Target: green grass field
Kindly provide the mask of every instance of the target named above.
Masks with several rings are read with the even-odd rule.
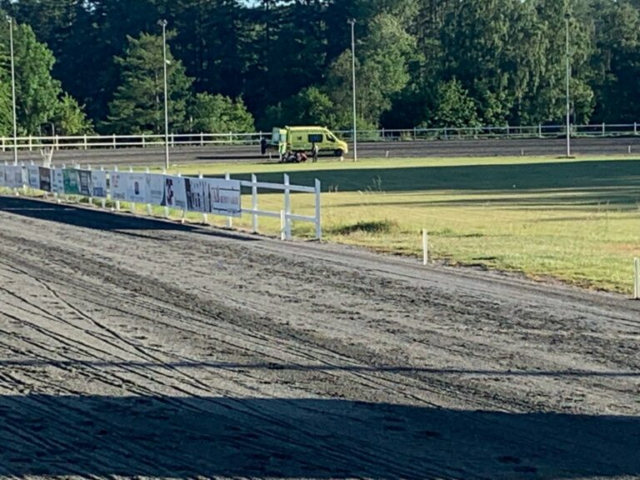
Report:
[[[580,286],[629,293],[633,282],[633,258],[640,255],[640,159],[606,159],[487,158],[483,159],[413,159],[366,160],[358,163],[327,161],[316,164],[296,165],[263,164],[259,165],[234,164],[180,168],[182,174],[220,175],[227,171],[235,178],[248,178],[248,173],[256,173],[261,181],[282,182],[282,173],[289,173],[293,184],[312,185],[315,178],[322,180],[323,225],[325,240],[359,245],[380,251],[408,255],[421,255],[421,230],[426,227],[430,234],[430,248],[434,259],[452,264],[471,265],[523,273],[532,278],[554,278]],[[313,196],[300,194],[293,197],[294,213],[313,214]],[[282,207],[282,194],[260,194],[261,207],[279,211]],[[261,219],[261,231],[276,233],[280,227],[278,221]],[[312,237],[312,225],[297,224],[294,229],[295,235]],[[237,226],[249,228],[250,218],[234,222]],[[214,223],[223,224],[224,220],[216,219]]]

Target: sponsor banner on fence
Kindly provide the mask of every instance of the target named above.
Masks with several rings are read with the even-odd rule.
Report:
[[[107,198],[107,172],[99,170],[91,170],[91,176],[92,196],[98,198]]]
[[[166,206],[172,208],[187,209],[185,177],[169,176],[164,176],[164,197],[161,206]]]
[[[190,178],[185,178],[185,189],[187,204],[187,210],[195,212],[210,213],[210,204],[211,206],[209,186],[206,179]]]
[[[146,174],[146,203],[153,205],[161,206],[165,206],[165,175],[157,174]]]
[[[111,200],[125,201],[127,199],[128,181],[129,176],[128,173],[122,172],[111,172],[110,177],[110,184]]]
[[[37,167],[38,169],[40,189],[46,192],[52,192],[52,182],[51,178],[52,170],[48,168],[42,167]]]
[[[65,194],[64,187],[64,177],[63,170],[58,168],[54,168],[56,169],[51,169],[51,192],[59,194]]]
[[[185,178],[185,186],[188,210],[196,212],[217,214],[231,216],[241,216],[241,200],[240,182],[232,180]]]
[[[34,165],[27,166],[27,171],[28,183],[29,187],[33,189],[40,190],[40,182],[39,167]]]
[[[81,195],[78,170],[76,169],[63,169],[63,190],[66,195]]]
[[[127,196],[126,200],[130,202],[137,203],[146,203],[147,199],[146,190],[146,174],[142,173],[129,173],[127,183]]]
[[[11,188],[22,188],[26,183],[24,178],[25,172],[24,168],[22,166],[8,165],[4,165],[4,186]]]
[[[90,170],[77,170],[78,180],[78,187],[81,195],[88,197],[92,197],[93,190],[92,185],[92,179]]]
[[[240,181],[233,180],[213,179],[208,180],[211,202],[211,212],[224,215],[238,217],[242,215],[241,204],[241,185]]]

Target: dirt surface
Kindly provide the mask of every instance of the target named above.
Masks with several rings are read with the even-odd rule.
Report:
[[[562,139],[484,139],[482,140],[451,140],[361,143],[358,147],[359,158],[383,158],[388,155],[393,158],[462,157],[556,156],[566,155],[566,142]],[[95,165],[146,166],[163,166],[165,161],[164,148],[119,148],[114,149],[76,150],[61,150],[54,153],[53,160],[56,165],[76,163]],[[259,146],[214,146],[196,147],[180,146],[171,149],[171,164],[176,165],[223,162],[269,162],[269,157],[260,155]],[[578,138],[572,141],[572,152],[576,155],[628,155],[630,147],[633,154],[640,154],[640,137],[608,137]],[[37,149],[31,152],[20,151],[19,161],[43,161]],[[13,161],[13,153],[8,150],[0,153],[0,161]],[[320,161],[337,161],[336,157],[323,157]],[[273,154],[272,162],[276,162],[277,155]]]
[[[331,245],[292,243],[54,205],[26,199],[0,197],[0,476],[8,478],[159,478],[348,479],[550,479],[640,478],[640,305],[620,297],[536,284],[495,274],[435,267],[425,269],[413,262]]]

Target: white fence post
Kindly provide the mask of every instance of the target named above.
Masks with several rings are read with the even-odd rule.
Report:
[[[120,201],[116,199],[115,206],[116,211],[120,211]],[[118,172],[118,167],[116,166],[114,166],[114,172]]]
[[[316,179],[315,182],[315,220],[316,240],[320,241],[322,238],[321,215],[321,184],[320,180]]]
[[[204,213],[203,214],[203,224],[208,224],[208,214]],[[199,173],[198,176],[199,179],[203,179],[204,178],[202,173]]]
[[[427,266],[429,261],[428,240],[428,234],[427,229],[423,229],[422,235],[423,253],[423,265]]]
[[[83,136],[83,146],[84,150],[87,150],[88,148],[87,136],[85,133]]]
[[[185,204],[185,208],[182,211],[181,223],[184,224],[186,221],[187,211],[186,206]],[[182,175],[179,171],[177,174],[178,177],[182,177]]]
[[[252,227],[253,233],[258,233],[258,216],[256,212],[258,208],[258,197],[257,176],[254,174],[251,175],[252,189],[252,208],[253,212],[252,219]]]
[[[146,207],[147,213],[148,216],[152,216],[152,208],[151,204],[147,203]],[[149,167],[146,167],[145,172],[148,176],[150,174],[150,170]]]
[[[637,135],[638,131],[637,133],[637,122],[634,122],[634,135]]]
[[[227,228],[232,229],[233,227],[233,218],[231,217],[227,217]],[[229,173],[226,173],[225,175],[225,179],[228,180],[232,179],[231,178]]]
[[[287,240],[291,240],[291,221],[290,217],[291,211],[291,198],[290,183],[290,179],[288,174],[284,174],[284,196],[285,220],[285,231]]]
[[[104,196],[101,200],[101,206],[104,210],[106,207],[106,200],[107,200]],[[104,166],[101,166],[100,169],[102,171],[104,171]],[[107,195],[107,192],[105,192],[105,195]]]
[[[635,258],[634,261],[634,299],[636,300],[640,300],[640,258]]]
[[[164,208],[164,218],[167,219],[169,218],[169,208],[170,207],[166,206]],[[167,174],[167,171],[164,167],[162,170],[162,174],[165,175]]]
[[[286,214],[285,210],[281,210],[280,213],[280,224],[281,224],[280,228],[280,232],[281,240],[284,241],[287,239],[286,236]]]

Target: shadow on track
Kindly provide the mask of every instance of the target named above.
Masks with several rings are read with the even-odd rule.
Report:
[[[34,395],[0,396],[1,429],[0,476],[138,476],[184,478],[196,476],[219,477],[338,479],[365,477],[379,480],[441,478],[574,479],[592,477],[640,476],[640,418],[541,413],[521,414],[456,410],[335,400],[227,398],[60,396]]]
[[[115,232],[126,236],[141,236],[131,231],[176,231],[191,232],[242,241],[256,241],[256,238],[217,230],[207,229],[161,220],[113,213],[100,210],[95,210],[22,197],[0,196],[0,213],[5,213],[33,219],[49,221],[84,228]]]

